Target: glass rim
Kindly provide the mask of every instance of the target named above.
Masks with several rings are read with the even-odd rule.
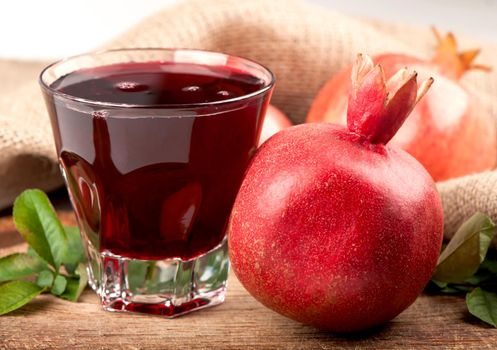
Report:
[[[251,99],[264,94],[272,89],[275,84],[276,78],[273,72],[265,66],[253,60],[241,56],[233,55],[217,51],[198,49],[174,48],[148,47],[126,48],[108,49],[85,53],[66,57],[56,61],[48,65],[40,72],[38,80],[41,87],[52,95],[56,96],[72,101],[94,106],[103,107],[147,109],[156,108],[167,109],[182,108],[194,108],[209,107],[221,105],[226,105]],[[101,55],[108,53],[119,52],[133,52],[135,51],[141,52],[146,51],[179,52],[180,51],[185,52],[203,54],[211,54],[234,58],[253,64],[268,74],[269,80],[262,88],[250,93],[223,100],[207,102],[189,103],[175,103],[151,104],[147,105],[109,102],[107,102],[84,98],[65,93],[51,87],[48,83],[43,80],[49,70],[57,66],[79,58]]]

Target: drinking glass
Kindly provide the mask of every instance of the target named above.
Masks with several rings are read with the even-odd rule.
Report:
[[[39,78],[50,119],[61,169],[78,222],[86,252],[89,283],[99,296],[104,309],[111,311],[132,311],[172,317],[224,302],[229,265],[225,236],[230,212],[247,166],[257,147],[265,112],[274,84],[274,76],[268,69],[248,59],[207,51],[175,49],[122,49],[82,55],[62,60],[45,68]],[[220,95],[216,98],[194,97],[203,90]],[[105,76],[111,70],[114,76]]]

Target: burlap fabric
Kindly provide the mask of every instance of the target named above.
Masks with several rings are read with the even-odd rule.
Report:
[[[294,122],[302,122],[314,96],[327,79],[344,66],[350,63],[357,53],[404,52],[428,58],[436,43],[429,29],[421,29],[356,19],[303,2],[284,0],[194,0],[181,3],[149,18],[108,44],[104,48],[131,47],[170,47],[199,48],[226,52],[251,58],[264,64],[274,71],[277,77],[277,85],[272,102],[289,115]],[[31,81],[24,86],[0,97],[0,207],[7,207],[16,195],[25,187],[37,187],[48,190],[63,184],[58,169],[49,123],[36,81]],[[438,184],[444,202],[446,234],[450,235],[462,221],[477,210],[488,213],[497,221],[497,171],[460,178]],[[466,86],[481,95],[486,107],[494,116],[497,124],[497,73],[468,73],[463,82]],[[484,49],[478,62],[497,66],[497,48],[463,39],[460,46],[468,48],[478,45]]]

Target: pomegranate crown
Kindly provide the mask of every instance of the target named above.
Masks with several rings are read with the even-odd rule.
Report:
[[[474,69],[490,71],[490,67],[473,63],[480,52],[480,49],[473,49],[465,51],[458,51],[458,47],[456,39],[453,33],[448,32],[444,38],[433,26],[432,30],[437,40],[438,46],[434,56],[431,61],[439,66],[442,73],[449,78],[457,80],[461,78],[464,73],[469,70]]]
[[[421,83],[418,88],[417,79],[417,73],[406,68],[401,69],[386,82],[381,65],[375,65],[369,55],[358,54],[352,70],[351,78],[352,82],[348,105],[347,118],[348,129],[352,132],[359,134],[372,143],[378,143],[387,144],[398,130],[417,103],[426,93],[434,80],[430,78]]]

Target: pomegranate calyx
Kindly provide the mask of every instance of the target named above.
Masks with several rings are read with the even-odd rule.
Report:
[[[355,92],[360,86],[366,77],[375,67],[375,66],[370,56],[366,55],[359,54],[357,56],[356,61],[352,68],[352,74],[351,72],[352,80],[352,86]],[[381,72],[375,72],[377,76]],[[378,69],[381,70],[381,67]],[[384,75],[383,78],[384,80]]]
[[[352,89],[349,95],[349,99],[347,115],[347,124],[350,131],[360,135],[370,142],[376,144],[387,144],[401,126],[418,101],[423,97],[433,82],[432,78],[425,81],[418,88],[417,79],[417,73],[406,68],[400,70],[386,82],[381,65],[374,65],[370,57],[366,55],[359,54],[352,70]]]
[[[449,31],[444,38],[433,26],[432,30],[437,40],[438,46],[435,54],[431,61],[439,66],[441,73],[450,78],[458,81],[468,70],[476,69],[486,71],[490,71],[491,67],[473,63],[480,52],[480,49],[473,49],[459,52],[458,50],[456,37]]]

